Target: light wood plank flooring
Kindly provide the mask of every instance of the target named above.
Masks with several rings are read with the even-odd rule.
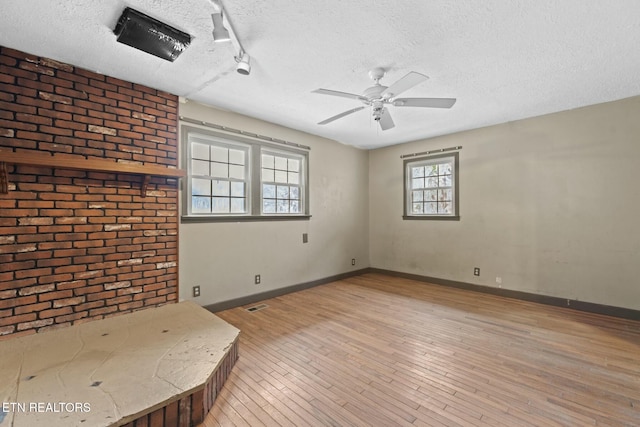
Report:
[[[264,301],[269,307],[252,313],[236,307],[216,314],[241,330],[240,357],[203,426],[511,426],[640,426],[640,322],[601,316],[375,274],[367,274]]]

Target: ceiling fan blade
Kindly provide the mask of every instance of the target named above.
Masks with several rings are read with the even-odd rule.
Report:
[[[397,96],[403,92],[428,79],[428,77],[422,74],[415,72],[410,72],[399,80],[386,89],[382,94],[383,97],[387,99],[393,98]]]
[[[341,97],[359,100],[365,101],[368,100],[364,97],[360,95],[343,92],[325,89],[317,89],[311,92],[315,93],[328,95]]]
[[[388,110],[389,109],[384,108],[380,117],[379,123],[382,130],[387,130],[393,128],[395,125]]]
[[[365,108],[365,106],[360,106],[331,117],[325,120],[318,123],[318,125],[324,125],[334,121],[348,115],[361,110]]]
[[[451,108],[456,102],[456,98],[397,98],[391,103],[395,106],[402,107],[415,107],[438,108]]]

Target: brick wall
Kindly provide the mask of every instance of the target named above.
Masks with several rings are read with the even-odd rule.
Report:
[[[16,336],[177,301],[177,179],[152,178],[145,198],[141,197],[139,176],[113,173],[103,173],[6,164],[9,174],[9,194],[0,194],[0,336]],[[161,91],[95,73],[51,60],[0,47],[0,150],[46,152],[60,157],[69,156],[177,167],[177,97]]]

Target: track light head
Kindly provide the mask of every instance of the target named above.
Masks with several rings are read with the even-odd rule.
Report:
[[[237,63],[238,61],[237,69],[236,69],[239,74],[245,75],[249,75],[251,71],[250,58],[249,54],[243,51],[241,51],[239,55],[235,57],[236,61]]]
[[[230,41],[231,39],[229,32],[223,25],[223,17],[222,12],[218,12],[220,13],[215,13],[211,15],[213,22],[214,29],[213,30],[213,36],[214,42],[223,42]]]

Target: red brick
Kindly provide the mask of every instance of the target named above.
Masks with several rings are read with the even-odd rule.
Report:
[[[11,67],[12,68],[4,66],[0,66],[0,72],[10,74],[16,77],[20,77],[24,79],[37,80],[38,76],[37,73],[27,70],[19,68]]]
[[[32,243],[28,243],[26,244],[0,245],[0,254],[15,253],[32,252],[37,250],[36,244]]]
[[[5,290],[1,292],[0,293],[0,299],[5,299],[14,298],[16,295],[17,291],[15,289],[11,289],[9,290]]]
[[[52,92],[54,89],[53,85],[44,82],[26,79],[22,78],[17,78],[17,85],[34,89],[47,92]]]
[[[168,297],[164,296],[159,296],[153,298],[147,299],[144,301],[144,305],[147,306],[162,304],[166,302]]]
[[[55,103],[59,103],[69,105],[73,103],[73,99],[70,97],[60,95],[47,92],[38,92],[39,98],[44,100],[46,101],[50,101]]]
[[[24,297],[19,297],[8,299],[0,299],[0,309],[28,305],[37,302],[37,296],[26,296]]]
[[[69,265],[71,262],[71,258],[50,258],[46,259],[38,260],[38,264],[37,262],[38,267],[45,267],[52,266],[50,267],[64,266]]]
[[[33,277],[37,277],[45,275],[49,275],[51,273],[51,269],[49,268],[32,268],[34,269],[16,271],[15,274],[16,279],[20,279]]]
[[[73,279],[73,278],[72,274],[68,273],[58,273],[57,271],[57,274],[48,275],[39,277],[38,281],[40,284],[44,284],[57,283],[63,281],[68,281]]]
[[[113,290],[109,290],[111,291],[106,291],[94,293],[91,293],[87,295],[87,301],[105,300],[109,298],[113,298],[116,294],[117,293]]]
[[[73,87],[73,83],[72,81],[64,79],[57,77],[61,75],[61,72],[57,72],[58,76],[50,76],[44,75],[40,76],[40,81],[51,84],[57,86],[72,88]]]
[[[63,307],[44,310],[39,313],[39,317],[42,319],[56,317],[73,313],[73,309],[68,306]]]
[[[79,90],[75,90],[59,86],[55,88],[55,93],[73,98],[74,100],[81,99],[87,99],[89,98],[89,94],[87,92]]]
[[[56,308],[64,307],[81,304],[81,303],[85,302],[85,297],[83,296],[79,296],[75,297],[62,299],[58,299],[53,301],[53,307]]]
[[[0,101],[0,109],[6,111],[12,111],[17,113],[32,114],[37,114],[37,109],[35,106],[25,105],[21,103],[17,103]]]
[[[11,280],[11,282],[5,283],[4,284],[0,282],[0,289],[10,288],[11,289],[18,289],[25,286],[31,286],[36,284],[37,282],[35,278],[27,278],[29,279],[15,280]]]
[[[21,69],[29,70],[34,72],[38,74],[43,74],[51,76],[55,75],[54,70],[48,67],[44,66],[38,62],[33,62],[21,61],[19,65]]]
[[[66,120],[72,120],[72,115],[69,113],[57,111],[49,109],[42,108],[38,108],[37,113],[41,116],[46,117],[50,117],[55,119]]]
[[[69,242],[45,242],[47,243],[43,243],[39,244],[39,249],[43,250],[46,249],[60,249],[71,248],[73,243]]]
[[[17,243],[45,242],[50,241],[54,238],[52,234],[39,233],[37,234],[33,234],[17,235]]]
[[[106,300],[99,300],[97,301],[96,301],[80,304],[74,307],[75,311],[80,312],[102,307],[106,305]]]
[[[53,301],[72,297],[74,293],[70,290],[58,290],[58,291],[40,294],[39,295],[38,297],[39,301]]]
[[[89,311],[90,316],[105,315],[103,314],[112,313],[119,310],[116,306],[108,306],[110,307],[106,307],[92,310]]]
[[[141,286],[130,286],[132,287],[118,289],[117,291],[117,295],[127,295],[131,294],[142,293],[143,291],[143,287]]]
[[[97,118],[90,117],[78,115],[74,115],[73,119],[75,122],[82,123],[89,125],[94,125],[101,126],[104,124],[104,120]],[[98,114],[100,113],[96,112],[90,111],[90,114]],[[83,128],[86,129],[86,126]]]
[[[80,288],[74,288],[74,295],[80,295],[93,294],[98,293],[103,291],[104,289],[103,285],[98,285],[86,286],[86,285]]]
[[[73,70],[73,66],[63,63],[47,58],[41,58],[40,60],[40,64],[52,68],[59,70],[59,74],[65,71],[72,72]]]
[[[8,325],[17,324],[21,322],[31,321],[36,319],[37,315],[34,313],[28,313],[26,314],[16,315],[8,317],[0,318],[0,326],[4,326]]]
[[[76,321],[73,323],[84,323],[79,320],[86,319],[88,315],[88,311],[84,311],[82,312],[75,312],[77,313],[61,316],[60,316],[55,319],[56,323],[71,322]]]
[[[53,143],[46,143],[42,142],[38,144],[38,146],[39,150],[44,151],[56,152],[65,153],[72,153],[72,147],[68,146],[63,146]]]
[[[29,305],[25,305],[18,307],[17,306],[14,310],[16,315],[27,313],[40,312],[47,309],[51,307],[51,303],[49,302],[44,302],[42,303],[38,303]]]
[[[145,304],[141,301],[134,301],[132,302],[118,305],[118,309],[121,311],[133,310],[141,307]]]
[[[43,319],[45,320],[40,320],[23,323],[18,324],[17,329],[19,331],[30,329],[33,329],[45,326],[50,325],[53,323],[53,319]]]
[[[57,284],[57,289],[62,290],[75,289],[83,287],[87,286],[86,285],[86,281],[84,280],[74,280],[66,282],[61,282]]]
[[[74,99],[74,105],[78,107],[83,108],[87,110],[100,111],[104,111],[104,107],[105,106],[100,103],[94,101],[95,97],[94,95],[90,95],[88,100],[86,100]]]
[[[61,128],[77,130],[85,130],[88,128],[85,124],[74,121],[60,120],[56,120],[55,122],[55,126]]]
[[[62,104],[55,104],[55,109],[57,110],[71,113],[76,114],[86,115],[87,113],[87,109],[78,106]]]
[[[97,231],[102,229],[102,225],[97,224],[93,224],[91,225],[74,225],[73,227],[73,231],[76,232],[88,233],[97,232]],[[88,234],[88,238],[89,240],[96,239]]]
[[[16,137],[22,139],[51,142],[53,141],[53,136],[49,134],[27,131],[18,130],[16,133]]]
[[[37,124],[42,125],[50,125],[53,123],[52,119],[41,115],[37,115],[21,113],[16,113],[16,120],[19,121]]]

